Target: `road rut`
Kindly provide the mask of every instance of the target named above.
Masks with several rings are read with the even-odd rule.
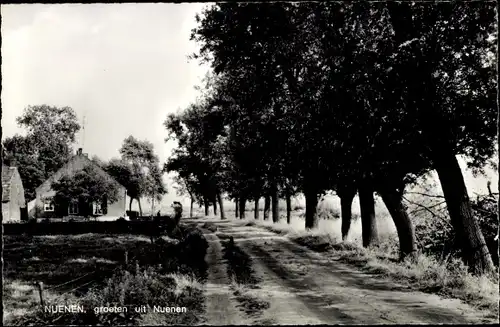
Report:
[[[491,317],[486,317],[486,312],[478,311],[457,299],[444,299],[438,296],[421,292],[411,291],[406,287],[376,278],[355,268],[299,245],[284,237],[254,226],[242,226],[235,222],[227,221],[220,222],[212,221],[218,228],[216,234],[206,234],[211,243],[233,237],[235,246],[248,255],[252,261],[252,269],[260,281],[257,290],[251,291],[253,296],[268,302],[269,306],[258,318],[254,318],[235,314],[233,308],[238,308],[237,304],[225,306],[212,304],[212,310],[227,310],[228,314],[234,318],[232,323],[247,324],[420,324],[433,323],[437,324],[494,323]],[[220,267],[212,267],[213,271],[220,271],[227,264],[217,259],[216,264]],[[224,301],[235,301],[235,297],[226,297]],[[208,320],[207,323],[214,324],[222,320]],[[221,247],[213,247],[211,251],[219,251]],[[217,284],[229,282],[220,279]],[[214,257],[220,258],[218,254],[210,254]]]

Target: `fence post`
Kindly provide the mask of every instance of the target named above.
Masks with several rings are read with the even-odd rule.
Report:
[[[43,281],[42,283],[41,281],[37,283],[38,288],[39,292],[40,301],[42,308],[44,307],[43,290]]]

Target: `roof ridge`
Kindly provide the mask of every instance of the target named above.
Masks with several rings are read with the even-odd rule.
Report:
[[[126,187],[120,183],[95,162],[82,153],[80,154],[75,154],[60,168],[56,171],[54,173],[35,189],[35,193],[40,188],[48,181],[54,177],[52,176],[54,176],[66,167],[74,160],[78,158],[83,158],[93,166],[97,168],[103,173],[107,175],[110,179],[118,185],[126,189]]]

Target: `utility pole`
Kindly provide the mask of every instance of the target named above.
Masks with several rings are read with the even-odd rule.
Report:
[[[80,138],[80,148],[84,149],[85,138],[85,134],[86,116],[86,109],[85,109],[83,114],[82,121],[82,132]]]

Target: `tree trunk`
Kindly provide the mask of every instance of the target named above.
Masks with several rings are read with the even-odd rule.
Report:
[[[287,192],[286,197],[286,207],[287,219],[287,223],[290,224],[291,222],[291,196],[289,192]]]
[[[137,198],[137,200],[139,208],[139,215],[142,216],[142,209],[140,199],[141,198]]]
[[[132,205],[133,199],[134,198],[130,197],[129,206],[129,211],[132,211]]]
[[[257,221],[259,218],[259,197],[256,197],[254,200],[254,217]]]
[[[245,219],[246,203],[246,199],[242,197],[240,199],[240,203],[239,207],[240,211],[240,219]]]
[[[194,199],[192,195],[190,197],[191,202],[190,205],[190,218],[194,217],[193,216],[193,213]]]
[[[154,215],[154,195],[152,198],[152,202],[151,217],[155,216]]]
[[[480,274],[487,271],[495,270],[491,256],[485,242],[484,237],[477,222],[474,218],[462,172],[455,155],[446,145],[440,146],[432,142],[433,150],[434,167],[438,174],[452,224],[455,230],[456,238],[460,241],[462,249],[462,258],[473,273]],[[411,23],[411,8],[405,3],[388,2],[388,9],[396,40],[400,44],[417,36],[416,30]],[[413,91],[420,100],[424,94],[427,103],[436,96],[427,91],[432,90],[432,83],[419,83],[421,90],[417,89]],[[429,64],[420,66],[418,72],[421,74],[417,78],[430,81],[433,67]],[[438,109],[423,103],[420,108],[428,113],[438,116],[433,109]],[[428,135],[433,136],[433,130],[429,130]],[[420,60],[417,56],[414,60]]]
[[[274,183],[271,188],[271,196],[272,214],[272,218],[274,223],[280,222],[278,221],[280,220],[279,213],[279,198],[277,185]]]
[[[314,189],[306,189],[304,192],[306,203],[305,229],[312,229],[318,227],[317,205],[318,203],[318,196]]]
[[[458,163],[456,156],[450,151],[440,151],[434,156],[435,168],[439,177],[443,192],[447,205],[448,212],[457,237],[461,242],[462,258],[465,263],[473,273],[478,274],[495,270],[491,257],[482,232],[476,219],[474,218],[462,172]]]
[[[239,216],[239,198],[235,198],[235,218],[238,218]]]
[[[214,214],[216,217],[217,213],[217,199],[214,198],[213,203],[213,208]]]
[[[205,212],[205,216],[208,216],[209,214],[209,203],[207,198],[205,196],[204,199],[204,204]]]
[[[268,220],[269,219],[269,215],[271,204],[271,197],[268,195],[265,196],[264,211],[264,220]]]
[[[378,234],[375,214],[375,210],[373,190],[371,186],[366,184],[362,184],[359,188],[359,198],[361,215],[362,231],[363,246],[368,247],[377,243],[378,241]]]
[[[354,188],[346,189],[338,190],[336,194],[340,197],[341,203],[341,223],[342,241],[346,241],[349,233],[352,219],[352,205],[355,194],[356,194],[356,190]]]
[[[399,240],[400,252],[400,259],[402,260],[409,255],[412,259],[415,259],[417,255],[417,248],[415,230],[402,201],[402,193],[394,189],[382,188],[379,192],[395,224],[397,231]]]
[[[217,192],[217,199],[219,203],[220,214],[221,220],[225,220],[226,219],[225,216],[224,208],[223,204],[223,200],[222,196],[220,192]]]

